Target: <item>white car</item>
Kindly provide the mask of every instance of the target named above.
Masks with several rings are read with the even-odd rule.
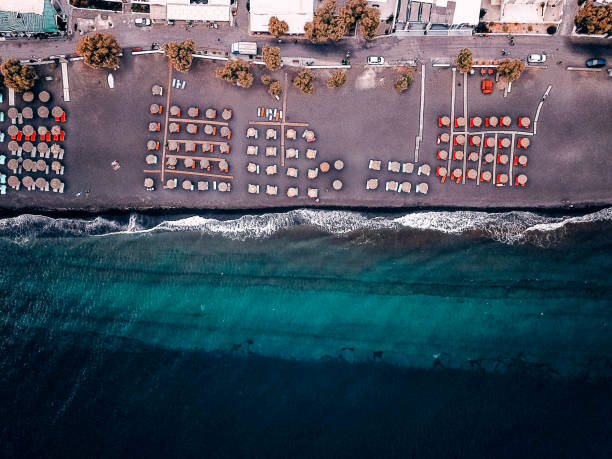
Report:
[[[134,20],[136,27],[142,27],[151,26],[151,20],[148,18],[138,18]]]
[[[367,64],[370,65],[383,65],[384,63],[384,58],[380,56],[369,56],[367,59]]]
[[[547,55],[543,54],[529,54],[527,58],[528,63],[542,63],[546,62]]]

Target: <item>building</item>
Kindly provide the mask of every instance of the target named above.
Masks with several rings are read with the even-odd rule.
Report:
[[[50,0],[2,0],[0,3],[0,33],[7,35],[22,35],[49,34],[56,33],[59,31],[57,23],[57,12]]]
[[[399,35],[446,35],[450,34],[465,35],[471,35],[474,26],[479,23],[481,0],[421,0],[417,1],[405,0],[398,0],[397,13],[394,19],[393,32]]]
[[[232,7],[232,0],[210,0],[206,1],[182,0],[150,0],[150,18],[155,21],[179,21],[202,22],[233,22]]]
[[[563,4],[563,0],[484,0],[482,6],[487,12],[483,19],[484,22],[517,23],[537,24],[538,23],[558,23],[562,20]]]
[[[254,33],[269,33],[268,26],[271,17],[276,17],[287,22],[289,29],[287,34],[304,34],[304,27],[306,23],[313,21],[314,11],[314,0],[250,0],[250,31]]]

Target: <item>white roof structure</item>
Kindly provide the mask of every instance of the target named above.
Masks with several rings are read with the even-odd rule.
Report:
[[[2,0],[0,3],[0,10],[13,12],[25,14],[30,13],[41,15],[43,14],[44,6],[44,0]]]
[[[462,24],[477,25],[479,21],[480,15],[481,0],[456,0],[452,24],[457,25]]]
[[[269,19],[274,16],[281,20],[286,21],[289,27],[288,34],[304,34],[304,24],[313,20],[314,12],[314,0],[250,0],[250,30],[253,32],[268,32],[268,27]]]
[[[209,0],[206,4],[190,3],[190,0],[151,0],[149,3],[156,12],[155,16],[158,16],[156,5],[165,6],[166,16],[166,20],[192,21],[231,22],[231,0]]]

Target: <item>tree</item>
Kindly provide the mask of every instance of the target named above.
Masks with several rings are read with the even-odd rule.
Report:
[[[94,34],[82,37],[76,48],[78,54],[83,55],[83,62],[90,67],[98,69],[103,67],[108,68],[117,68],[119,65],[119,55],[121,52],[121,48],[113,35],[109,34],[94,33]]]
[[[413,81],[413,74],[409,72],[406,72],[401,75],[396,82],[395,87],[395,89],[399,91],[400,93],[408,89],[408,88],[411,84]]]
[[[266,74],[261,76],[261,80],[262,84],[266,85],[270,85],[273,80],[272,79],[270,75],[269,75]]]
[[[173,67],[177,70],[182,72],[186,72],[189,70],[193,60],[193,55],[196,50],[196,46],[194,40],[188,39],[183,42],[175,42],[165,43],[161,46],[165,54],[169,59]]]
[[[500,62],[497,71],[500,77],[509,82],[517,80],[520,76],[525,67],[525,63],[519,60],[513,60],[505,59]]]
[[[345,71],[340,69],[336,69],[332,74],[330,78],[328,79],[327,86],[331,88],[337,88],[345,84],[347,80],[346,73]]]
[[[249,64],[245,61],[241,59],[226,61],[224,67],[218,68],[216,71],[216,77],[237,85],[244,88],[248,88],[252,85],[254,78],[250,70]]]
[[[313,43],[323,42],[329,39],[336,41],[341,39],[346,32],[346,26],[344,21],[336,15],[336,4],[335,0],[326,0],[321,7],[316,10],[312,22],[305,23],[305,35]]]
[[[281,68],[282,61],[280,53],[280,47],[273,47],[266,44],[263,48],[262,53],[263,59],[265,63],[267,68],[271,70],[277,70]]]
[[[347,30],[349,30],[359,21],[361,24],[361,31],[365,38],[369,40],[374,38],[380,22],[380,13],[378,9],[367,7],[367,0],[348,0],[340,9],[339,16],[342,20]]]
[[[357,22],[361,18],[365,11],[367,7],[367,0],[349,0],[339,9],[339,15],[345,23],[347,28],[349,28]]]
[[[280,20],[274,16],[269,19],[269,33],[278,38],[287,33],[289,29],[287,22],[283,20]]]
[[[362,15],[360,21],[360,29],[366,40],[372,40],[375,36],[380,23],[380,13],[378,9],[372,7],[368,7]]]
[[[467,73],[470,71],[473,65],[473,56],[471,51],[466,48],[462,48],[459,52],[455,61],[455,65],[460,72]]]
[[[269,87],[269,94],[274,97],[279,97],[282,93],[282,89],[281,85],[279,81],[272,81]]]
[[[300,71],[293,81],[294,86],[298,89],[305,94],[313,94],[314,90],[314,74],[307,68]]]
[[[0,67],[0,71],[4,78],[4,85],[18,92],[26,91],[32,89],[35,83],[37,76],[35,69],[29,65],[22,65],[17,59],[9,59],[4,61]]]
[[[575,25],[578,33],[585,34],[612,34],[612,4],[608,3],[604,5],[599,6],[590,1],[589,1],[580,8],[574,20]]]

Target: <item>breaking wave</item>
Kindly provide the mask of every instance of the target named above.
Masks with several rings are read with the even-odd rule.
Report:
[[[36,238],[93,236],[183,231],[197,231],[205,234],[218,235],[237,240],[269,237],[280,231],[297,227],[311,228],[334,235],[341,235],[359,231],[365,232],[390,230],[395,231],[409,230],[415,232],[435,232],[454,235],[473,234],[507,244],[531,243],[538,245],[547,245],[564,238],[569,228],[612,222],[612,207],[579,216],[547,216],[525,211],[497,212],[463,211],[424,211],[392,216],[375,216],[357,212],[302,209],[279,213],[268,213],[257,215],[246,215],[236,218],[219,218],[197,215],[173,219],[135,214],[122,218],[100,216],[95,218],[58,218],[26,214],[15,217],[0,219],[0,236],[21,244]]]

